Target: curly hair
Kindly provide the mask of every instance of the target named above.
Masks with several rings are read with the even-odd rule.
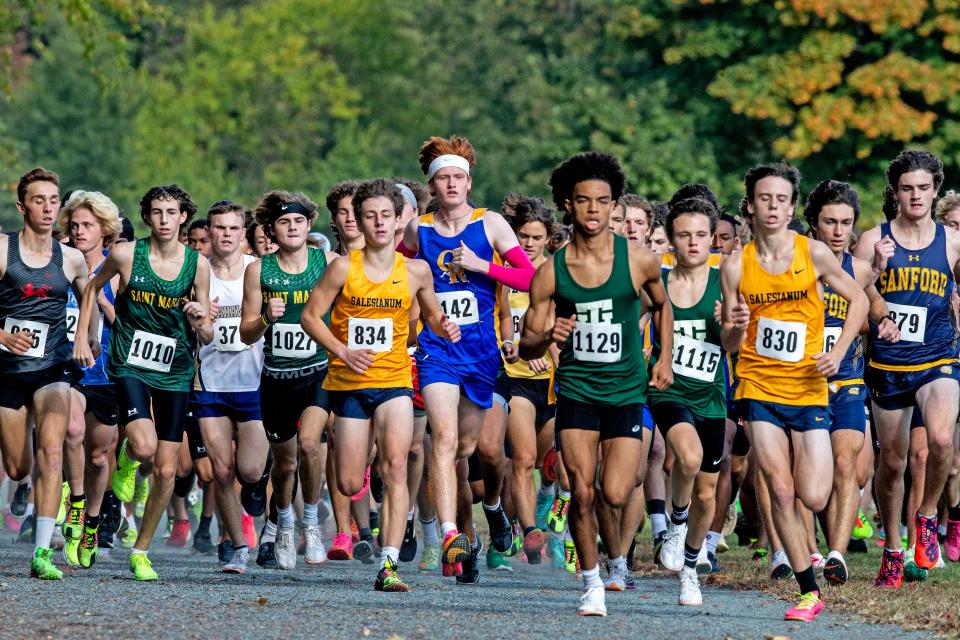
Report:
[[[558,210],[565,211],[565,202],[571,200],[575,184],[589,180],[600,180],[606,182],[610,187],[613,201],[618,201],[623,194],[626,184],[626,176],[617,158],[612,155],[598,152],[585,152],[573,156],[559,165],[553,170],[548,183],[552,190],[553,201]]]
[[[360,212],[364,202],[369,199],[379,197],[387,198],[391,202],[395,214],[398,218],[402,215],[405,201],[394,181],[383,178],[379,178],[359,184],[352,198],[352,204],[359,227]]]
[[[153,200],[173,200],[178,202],[180,212],[188,215],[183,224],[188,224],[193,216],[197,213],[197,206],[191,198],[188,192],[175,184],[163,185],[153,187],[146,192],[139,204],[139,209],[141,217],[145,224],[149,225],[150,221],[149,217]]]
[[[934,184],[934,190],[938,191],[944,180],[943,162],[934,154],[924,150],[912,150],[904,149],[889,164],[885,173],[888,185],[896,191],[899,185],[899,180],[904,173],[921,170],[929,172],[933,176]]]
[[[58,214],[58,225],[65,236],[70,236],[70,226],[73,214],[79,209],[84,208],[88,209],[100,225],[104,247],[110,247],[119,235],[122,229],[122,225],[119,208],[112,200],[101,192],[76,190],[72,192]]]
[[[510,193],[505,198],[501,206],[501,213],[515,232],[526,224],[533,222],[539,222],[543,224],[549,237],[554,234],[558,226],[554,211],[546,206],[542,198],[515,193]]]
[[[668,211],[664,223],[665,230],[667,237],[672,240],[673,236],[673,226],[677,218],[682,215],[689,214],[701,214],[707,216],[709,222],[711,235],[715,233],[718,221],[718,211],[715,205],[707,199],[698,197],[690,197],[674,201],[673,198],[668,206]]]
[[[476,164],[476,153],[474,148],[467,138],[453,135],[449,138],[444,138],[433,136],[422,144],[418,156],[419,164],[424,174],[427,175],[430,164],[438,157],[442,155],[456,155],[465,158],[472,169]]]
[[[341,199],[350,197],[352,199],[361,183],[353,180],[347,180],[334,185],[326,195],[326,206],[332,217],[336,214],[338,204]]]
[[[861,215],[861,202],[858,194],[850,184],[834,180],[824,180],[817,184],[808,195],[804,207],[803,215],[810,229],[816,229],[822,208],[827,205],[842,204],[850,206],[854,213],[854,225]]]
[[[960,209],[960,193],[953,190],[948,190],[939,200],[935,209],[935,214],[936,220],[942,224],[946,224],[947,215],[952,211],[956,209]]]
[[[747,201],[752,202],[754,197],[756,184],[761,180],[768,177],[777,177],[788,181],[792,186],[792,191],[791,204],[796,204],[799,196],[799,188],[801,177],[799,170],[794,166],[784,163],[772,163],[754,166],[745,174],[745,190]]]
[[[256,222],[262,226],[264,232],[272,241],[276,241],[273,225],[277,219],[284,215],[282,208],[286,204],[294,203],[303,207],[307,212],[308,221],[312,224],[317,214],[317,205],[307,196],[300,192],[291,192],[275,190],[263,195],[254,212]]]

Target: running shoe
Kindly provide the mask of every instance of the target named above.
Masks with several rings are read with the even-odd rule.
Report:
[[[470,543],[465,535],[452,529],[445,537],[442,545],[441,560],[443,567],[444,575],[448,577],[461,574],[456,565],[468,560],[471,554],[471,547]]]
[[[712,553],[708,553],[708,559],[710,563],[710,573],[717,574],[721,573],[721,571],[717,555]]]
[[[22,543],[26,543],[35,544],[35,514],[30,514],[24,518],[18,535],[17,540]]]
[[[246,574],[246,568],[249,558],[249,547],[242,547],[239,549],[234,550],[230,561],[223,565],[222,570],[223,573],[241,574]]]
[[[734,533],[737,523],[737,507],[736,502],[731,502],[728,507],[720,533],[724,537]]]
[[[403,540],[399,552],[399,562],[411,562],[416,556],[417,546],[417,542],[414,525],[414,518],[409,518],[406,523]]]
[[[120,537],[120,543],[121,547],[129,549],[132,548],[136,541],[138,534],[136,527],[127,527],[127,528]]]
[[[576,573],[577,571],[578,560],[575,545],[572,541],[564,541],[564,567],[567,572],[572,573]]]
[[[638,588],[636,580],[633,574],[628,573],[624,579],[626,590],[635,590]]]
[[[190,536],[190,524],[188,520],[175,520],[172,528],[170,537],[166,541],[166,545],[171,547],[184,548],[187,546]]]
[[[337,561],[352,560],[352,545],[351,538],[349,533],[337,533],[333,538],[331,547],[327,554],[327,559]]]
[[[535,528],[523,538],[523,549],[526,555],[529,564],[541,564],[541,551],[545,545],[546,539],[545,534],[539,529]]]
[[[502,553],[506,552],[513,546],[513,532],[511,524],[504,511],[502,505],[492,511],[484,507],[482,510],[488,524],[491,540],[491,546],[496,550]]]
[[[59,508],[57,516],[55,520],[56,524],[61,525],[66,521],[67,511],[69,504],[70,489],[68,484],[65,480],[61,486],[61,499],[59,504]]]
[[[490,548],[486,554],[486,564],[488,569],[496,571],[505,571],[512,572],[513,568],[506,556],[502,553]]]
[[[886,538],[886,533],[883,527],[880,527],[877,537],[877,545],[883,549],[885,544]]]
[[[217,546],[218,561],[222,564],[227,564],[232,560],[234,553],[234,548],[231,540],[227,539],[223,539]]]
[[[352,550],[353,558],[360,560],[364,564],[373,564],[374,560],[373,556],[374,550],[372,539],[362,538],[354,544]]]
[[[937,538],[937,515],[927,517],[917,513],[916,520],[917,538],[914,555],[914,559],[918,567],[922,569],[931,569],[936,566],[940,557],[940,550]]]
[[[818,614],[823,610],[824,606],[821,595],[817,590],[806,594],[801,595],[799,601],[796,606],[786,612],[784,616],[785,620],[809,622],[813,621]]]
[[[399,576],[397,570],[397,565],[392,560],[387,559],[386,563],[380,570],[374,584],[375,591],[392,592],[409,592],[409,587]]]
[[[702,606],[703,602],[699,582],[697,569],[684,566],[680,572],[680,594],[678,604],[682,606]]]
[[[65,540],[63,551],[64,558],[67,564],[72,567],[79,566],[78,552],[81,538],[83,534],[83,519],[85,507],[85,500],[75,502],[71,502],[68,510],[66,519],[62,527]]]
[[[205,555],[211,553],[214,549],[211,536],[208,530],[200,530],[199,527],[197,531],[193,536],[193,543],[192,545],[195,552]]]
[[[110,550],[114,547],[114,532],[108,528],[105,528],[103,522],[103,514],[101,514],[101,524],[97,536],[97,545],[100,555],[105,558],[109,557]]]
[[[630,571],[625,567],[616,566],[610,567],[608,565],[608,578],[604,582],[604,587],[606,591],[611,591],[622,592],[626,591],[626,586],[625,581]]]
[[[713,564],[710,559],[708,550],[705,545],[701,547],[696,564],[695,569],[698,574],[709,574],[713,572]]]
[[[23,481],[17,487],[12,501],[10,505],[11,514],[17,517],[23,517],[26,513],[29,502],[29,498],[31,487],[29,482]]]
[[[31,564],[31,573],[32,577],[44,580],[61,580],[63,575],[62,571],[55,566],[53,562],[54,550],[49,548],[36,548]]]
[[[277,567],[281,569],[290,570],[294,569],[296,565],[297,552],[294,534],[294,527],[278,527],[274,550]]]
[[[51,547],[55,550],[62,550],[65,545],[65,539],[63,535],[61,525],[58,524],[54,526],[52,538],[51,543]]]
[[[95,563],[97,558],[98,544],[98,533],[97,528],[92,528],[85,526],[80,542],[78,552],[78,558],[79,566],[86,569],[92,567]]]
[[[653,544],[653,563],[657,565],[661,565],[661,555],[664,537],[664,533],[661,533],[654,537]]]
[[[535,526],[540,529],[545,531],[547,528],[547,518],[553,502],[554,497],[550,494],[544,494],[538,491],[536,495],[535,516]]]
[[[269,458],[267,465],[260,479],[255,484],[244,484],[241,489],[240,496],[241,503],[245,512],[254,517],[258,517],[262,516],[266,509],[267,502],[266,497],[267,487],[270,479],[271,471],[271,463]]]
[[[151,562],[145,553],[139,554],[131,554],[129,561],[129,565],[130,571],[134,574],[136,581],[154,581],[158,580],[158,575],[152,567]]]
[[[21,521],[11,513],[10,509],[5,509],[3,512],[3,526],[4,530],[15,534],[19,532]]]
[[[903,567],[903,580],[910,582],[925,582],[928,576],[928,570],[919,567],[915,561],[913,550],[905,549],[903,554],[904,558]]]
[[[605,603],[605,591],[603,587],[593,587],[585,591],[580,598],[580,604],[578,610],[578,615],[585,616],[594,616],[605,617],[607,614]]]
[[[145,510],[145,504],[149,495],[149,482],[147,478],[141,478],[136,481],[136,484],[133,498],[134,508],[134,514],[136,518],[142,518]]]
[[[867,553],[868,549],[865,540],[856,540],[851,538],[848,544],[847,549],[848,553]]]
[[[423,548],[418,566],[418,571],[423,572],[434,572],[439,568],[440,562],[440,545],[436,544],[425,544]]]
[[[523,547],[522,543],[523,537],[520,530],[519,523],[515,521],[512,525],[513,538],[513,542],[510,549],[504,554],[508,557],[513,557],[517,555]]]
[[[810,561],[812,566],[815,570],[824,568],[825,563],[825,559],[823,555],[817,551],[810,555]]]
[[[554,568],[565,569],[565,548],[563,540],[558,536],[550,534],[546,548],[551,559],[551,563]]]
[[[944,545],[947,559],[952,562],[960,562],[960,521],[948,520],[947,527],[947,535]]]
[[[256,561],[256,564],[261,567],[270,568],[276,567],[275,542],[267,541],[260,544]]]
[[[255,522],[253,517],[247,513],[243,513],[241,517],[244,540],[248,548],[253,548],[257,546],[258,538],[255,527]]]
[[[547,516],[547,526],[553,533],[560,534],[564,531],[566,525],[570,499],[562,496],[558,496],[553,503]]]
[[[130,502],[134,497],[136,486],[136,472],[141,463],[137,461],[130,460],[126,454],[126,448],[129,441],[125,438],[121,444],[117,465],[111,477],[111,488],[115,497],[122,503]]]
[[[904,556],[903,552],[894,552],[884,549],[881,566],[877,577],[875,581],[875,586],[883,588],[893,588],[897,589],[901,588],[903,575],[904,563]]]
[[[848,573],[846,563],[842,556],[838,554],[831,553],[825,562],[823,569],[823,577],[832,584],[837,585],[842,585],[846,583],[848,579]]]
[[[684,565],[684,546],[687,530],[687,525],[685,522],[678,525],[670,522],[663,538],[662,545],[660,551],[660,564],[667,570],[675,573],[680,571]]]
[[[852,538],[858,540],[865,540],[873,536],[873,528],[869,520],[865,515],[862,510],[859,510],[852,531]]]
[[[793,575],[793,570],[783,549],[778,549],[770,559],[770,570],[769,575],[771,580],[783,580],[787,579]]]
[[[719,555],[719,553],[726,553],[729,549],[729,544],[727,543],[725,535],[721,534],[721,535],[717,543],[716,551]]]
[[[314,565],[321,564],[326,561],[327,557],[325,548],[322,541],[321,531],[319,525],[304,525],[304,536],[306,544],[305,551],[305,560],[307,564]]]
[[[476,547],[472,547],[469,556],[461,562],[462,568],[461,573],[455,577],[458,584],[478,584],[480,575],[479,572],[479,555],[483,548],[482,540],[478,539],[478,543]]]

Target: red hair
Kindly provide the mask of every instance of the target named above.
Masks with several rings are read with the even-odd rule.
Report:
[[[466,159],[472,169],[476,163],[476,156],[474,148],[466,138],[455,136],[444,138],[434,136],[424,143],[419,150],[419,164],[425,176],[428,172],[429,166],[433,160],[442,155],[457,155]]]

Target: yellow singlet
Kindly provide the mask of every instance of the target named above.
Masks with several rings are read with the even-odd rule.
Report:
[[[519,344],[521,333],[520,328],[521,320],[529,306],[529,293],[510,289],[508,295],[509,304],[514,328],[515,342]],[[514,363],[504,363],[504,370],[509,377],[523,379],[550,379],[552,370],[539,374],[532,372],[526,360],[521,359]]]
[[[411,299],[407,269],[403,255],[396,253],[392,274],[383,281],[376,283],[369,280],[363,270],[363,250],[350,252],[350,264],[346,282],[332,309],[330,327],[332,334],[351,349],[369,349],[375,352],[373,364],[364,374],[357,374],[331,353],[329,368],[323,387],[328,390],[341,391],[374,388],[412,387],[410,358],[407,352]]]
[[[740,291],[746,299],[750,310],[750,318],[745,341],[741,348],[736,370],[739,382],[736,399],[751,399],[798,406],[828,405],[827,379],[817,371],[812,356],[823,350],[824,309],[823,298],[809,250],[808,238],[794,233],[794,255],[791,265],[781,274],[767,274],[757,259],[754,241],[743,248]]]

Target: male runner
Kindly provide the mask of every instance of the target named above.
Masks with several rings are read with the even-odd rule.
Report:
[[[475,163],[475,151],[467,139],[454,136],[448,139],[433,137],[420,148],[419,161],[438,204],[438,211],[408,223],[401,248],[408,256],[423,257],[431,267],[438,299],[447,317],[461,327],[462,340],[454,345],[435,335],[429,325],[419,333],[419,349],[416,356],[421,388],[432,433],[430,479],[433,498],[441,522],[442,554],[445,575],[457,575],[462,571],[458,564],[471,556],[471,543],[455,524],[457,480],[453,465],[455,460],[465,460],[475,449],[485,411],[492,406],[494,384],[501,358],[494,323],[496,282],[520,290],[528,289],[534,268],[506,221],[496,212],[474,208],[466,201],[472,185],[471,170]],[[484,503],[494,548],[502,552],[510,547],[513,538],[510,525],[497,495],[492,504]],[[494,263],[494,253],[499,254],[510,267]],[[484,468],[484,475],[498,474],[501,470]]]
[[[960,261],[960,234],[935,222],[930,213],[943,179],[942,161],[930,152],[905,149],[889,164],[885,176],[900,213],[894,220],[862,233],[853,255],[872,262],[877,287],[899,329],[900,341],[894,344],[875,341],[865,379],[872,396],[872,408],[880,449],[875,483],[878,505],[887,534],[876,586],[900,588],[904,557],[899,532],[904,490],[903,478],[909,444],[909,425],[915,401],[919,408],[929,444],[923,498],[916,514],[917,537],[914,559],[920,569],[932,569],[941,557],[937,537],[937,505],[950,469],[960,393],[955,327],[951,314],[951,300]]]
[[[599,474],[600,497],[612,508],[622,508],[636,484],[636,471],[648,446],[643,440],[642,413],[649,383],[661,390],[668,387],[673,379],[668,359],[655,364],[648,382],[639,331],[641,293],[646,293],[651,302],[659,339],[665,351],[673,349],[673,318],[660,275],[659,260],[635,243],[609,233],[608,213],[623,190],[626,179],[616,159],[609,155],[592,152],[574,156],[554,169],[550,180],[555,204],[573,218],[574,240],[537,269],[531,290],[519,355],[528,360],[543,357],[552,342],[561,346],[556,428],[573,495],[568,519],[582,569],[584,588],[578,614],[606,616],[604,585],[599,576],[596,518],[594,512],[596,494],[598,447],[602,453]]]
[[[863,347],[858,336],[845,355],[836,374],[828,378],[829,399],[831,416],[830,435],[834,461],[834,476],[832,492],[826,513],[829,553],[823,569],[824,578],[835,584],[844,584],[847,579],[847,569],[844,557],[859,507],[859,488],[857,482],[857,459],[864,444],[866,427]],[[878,335],[889,343],[900,333],[888,315],[887,307],[873,285],[871,265],[852,256],[847,250],[852,233],[860,213],[860,198],[849,184],[827,179],[817,184],[808,195],[804,209],[804,216],[815,237],[829,246],[844,271],[865,288],[871,303],[871,316],[880,320]],[[823,352],[829,352],[840,333],[847,313],[847,302],[825,285],[824,290],[825,322]]]
[[[0,444],[5,472],[15,482],[28,477],[34,465],[34,449],[38,471],[34,486],[34,501],[36,546],[31,564],[31,576],[42,579],[60,580],[63,573],[53,564],[51,542],[61,498],[63,449],[70,413],[70,385],[74,380],[75,370],[71,362],[64,309],[70,287],[78,296],[87,282],[87,268],[82,254],[77,250],[54,241],[52,237],[60,202],[58,175],[43,168],[35,168],[19,178],[16,207],[25,220],[22,231],[0,235],[0,309],[4,310],[0,337]],[[84,333],[84,346],[89,350]]]
[[[646,199],[636,194],[627,193],[618,199],[618,204],[624,208],[623,220],[620,234],[637,243],[643,243],[651,222],[652,206]]]
[[[263,473],[269,448],[261,419],[259,386],[263,360],[263,340],[247,345],[240,339],[240,328],[244,270],[255,258],[241,254],[241,240],[245,228],[246,214],[242,206],[230,201],[220,201],[211,207],[207,215],[210,243],[210,305],[218,310],[217,317],[199,350],[194,395],[194,403],[204,445],[212,465],[220,529],[228,532],[233,548],[232,558],[221,569],[226,573],[245,573],[249,555],[243,532],[241,504],[234,487],[237,479],[244,485],[243,495],[248,498],[246,506],[251,515],[259,515],[264,511],[266,482],[269,476]]]
[[[303,194],[273,191],[264,195],[256,209],[257,222],[278,246],[277,252],[264,255],[246,268],[239,338],[245,344],[254,344],[264,337],[264,365],[261,377],[260,395],[261,417],[274,460],[271,474],[274,500],[278,511],[275,556],[279,569],[292,569],[296,566],[297,551],[294,536],[295,517],[292,502],[296,493],[295,480],[299,459],[299,476],[304,502],[303,523],[305,543],[305,562],[318,565],[326,559],[317,513],[324,471],[321,453],[321,438],[329,410],[328,394],[321,386],[327,371],[327,354],[300,327],[300,317],[310,293],[333,257],[306,245],[307,235],[317,212],[317,205]]]
[[[96,562],[102,502],[107,487],[117,439],[118,408],[115,388],[107,374],[107,358],[110,329],[115,317],[114,303],[118,279],[114,278],[102,291],[97,301],[98,308],[97,318],[101,351],[94,366],[83,371],[83,376],[71,391],[71,422],[77,423],[76,430],[83,434],[80,450],[84,494],[70,497],[70,507],[64,527],[65,544],[64,555],[69,565],[88,568]],[[90,278],[97,274],[122,227],[118,208],[108,197],[98,192],[75,191],[60,211],[58,222],[73,246],[83,254]],[[79,318],[79,302],[71,291],[68,296],[66,311],[68,339],[72,344]]]
[[[790,231],[787,227],[795,212],[800,176],[795,168],[780,164],[756,166],[746,173],[745,183],[749,214],[753,217],[755,239],[721,264],[724,327],[728,336],[724,346],[729,352],[741,350],[737,365],[738,387],[736,392],[759,469],[770,491],[773,521],[800,586],[800,602],[785,614],[786,619],[812,622],[823,606],[806,543],[805,527],[796,510],[796,498],[815,513],[825,508],[832,485],[832,460],[829,435],[827,377],[837,373],[841,361],[858,334],[869,310],[866,296],[854,280],[842,270],[839,262],[825,245]],[[821,281],[848,302],[847,318],[831,352],[822,353],[824,310]]]
[[[209,232],[209,224],[207,220],[203,219],[193,220],[188,228],[187,237],[187,246],[200,254],[201,256],[209,258],[211,253],[211,240]]]
[[[406,466],[413,433],[412,378],[406,346],[411,327],[413,296],[419,300],[422,320],[454,343],[459,339],[459,326],[445,319],[433,290],[433,280],[428,265],[418,260],[410,260],[395,251],[395,228],[403,211],[404,201],[394,183],[381,179],[360,184],[352,201],[365,242],[364,248],[334,261],[316,287],[301,318],[305,331],[333,356],[324,386],[329,391],[335,420],[337,478],[344,495],[354,495],[362,489],[369,451],[376,444],[385,491],[381,511],[381,566],[374,584],[375,591],[409,591],[396,571],[409,503]],[[333,308],[328,325],[323,319]]]
[[[140,201],[140,214],[151,230],[149,238],[114,246],[100,270],[84,290],[73,357],[80,366],[88,367],[96,363],[87,343],[87,329],[95,310],[100,292],[118,273],[120,278],[114,323],[111,330],[107,371],[116,386],[120,424],[127,428],[111,483],[116,498],[127,503],[133,498],[137,467],[143,462],[154,462],[153,479],[129,567],[138,581],[158,580],[147,554],[152,537],[171,497],[194,369],[194,331],[211,321],[208,314],[209,265],[196,252],[178,243],[179,229],[197,212],[189,194],[174,184],[150,188]],[[192,289],[197,301],[189,301]]]

